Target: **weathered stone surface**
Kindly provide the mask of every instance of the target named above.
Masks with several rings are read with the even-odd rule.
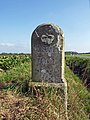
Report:
[[[54,88],[57,90],[59,98],[61,98],[60,106],[60,110],[58,112],[58,119],[66,120],[68,119],[67,114],[67,84],[64,78],[64,35],[62,30],[58,26],[51,24],[41,24],[43,25],[39,25],[34,31],[32,35],[32,79],[31,88],[35,88],[35,91],[39,89],[39,93],[41,89],[45,89]]]
[[[43,24],[39,26],[38,26],[34,31],[32,35],[32,60],[33,58],[32,63],[32,73],[33,73],[32,75],[33,81],[37,81],[39,82],[41,81],[50,83],[54,82],[52,83],[63,83],[64,81],[64,50],[63,44],[64,42],[64,36],[63,32],[58,26],[51,24]]]

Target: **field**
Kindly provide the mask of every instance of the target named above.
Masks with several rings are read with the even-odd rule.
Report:
[[[49,93],[47,89],[44,90],[43,94],[36,94],[34,97],[31,93],[30,85],[31,83],[31,57],[30,55],[26,55],[22,54],[24,55],[0,55],[0,109],[0,120],[58,120],[60,116],[60,115],[64,115],[64,113],[59,113],[61,106],[59,94],[57,97],[57,90],[52,89]],[[68,66],[65,66],[65,78],[68,84],[68,116],[69,120],[89,120],[90,107],[90,103],[89,98],[90,100],[90,94],[86,87],[84,86],[78,76],[74,75],[74,73],[70,70]],[[37,93],[38,93],[37,89],[36,92]]]
[[[81,54],[79,55],[86,56],[90,56],[90,54]]]

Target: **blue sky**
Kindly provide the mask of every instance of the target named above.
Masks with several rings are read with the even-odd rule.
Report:
[[[26,53],[31,51],[31,35],[33,31],[39,24],[46,23],[52,23],[56,24],[60,26],[64,32],[65,36],[65,51],[69,51],[86,52],[90,52],[90,5],[89,0],[0,0],[0,53],[3,52],[13,52],[17,53],[22,52]]]

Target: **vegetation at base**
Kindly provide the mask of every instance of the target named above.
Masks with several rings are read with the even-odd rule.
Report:
[[[48,91],[48,89],[44,89],[44,94],[38,89],[32,88],[36,91],[36,95],[31,94],[30,89],[31,77],[30,79],[31,74],[31,70],[30,65],[31,67],[31,61],[24,61],[26,62],[21,62],[10,69],[7,70],[0,73],[0,89],[1,87],[0,94],[0,119],[4,119],[9,120],[9,119],[14,120],[12,119],[19,120],[19,119],[26,120],[50,120],[57,120],[60,118],[58,117],[65,114],[63,113],[59,113],[59,109],[60,111],[61,109],[60,105],[62,105],[60,101],[61,97],[58,95],[57,94],[57,90],[53,89],[53,88]],[[85,86],[82,85],[81,80],[68,68],[70,67],[65,66],[65,78],[68,84],[68,116],[69,120],[89,120],[90,106],[90,94],[85,87]],[[24,59],[25,55],[23,58]]]
[[[69,68],[70,67],[65,67],[65,77],[68,84],[68,109],[69,119],[72,120],[89,120],[90,114],[90,92],[88,91],[87,91],[86,87],[84,87],[81,81]]]
[[[77,56],[73,56],[67,55],[66,58],[66,65],[69,66],[70,69],[76,74],[81,78],[79,79],[82,79],[83,84],[85,84],[89,89],[90,87],[90,58],[81,58]]]

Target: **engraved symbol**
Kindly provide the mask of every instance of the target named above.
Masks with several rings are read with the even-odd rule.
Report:
[[[50,44],[52,43],[54,39],[54,35],[50,35],[46,34],[48,35],[42,35],[41,37],[41,41],[45,43]]]
[[[35,32],[37,37],[39,37],[38,33],[37,32],[36,30]]]

